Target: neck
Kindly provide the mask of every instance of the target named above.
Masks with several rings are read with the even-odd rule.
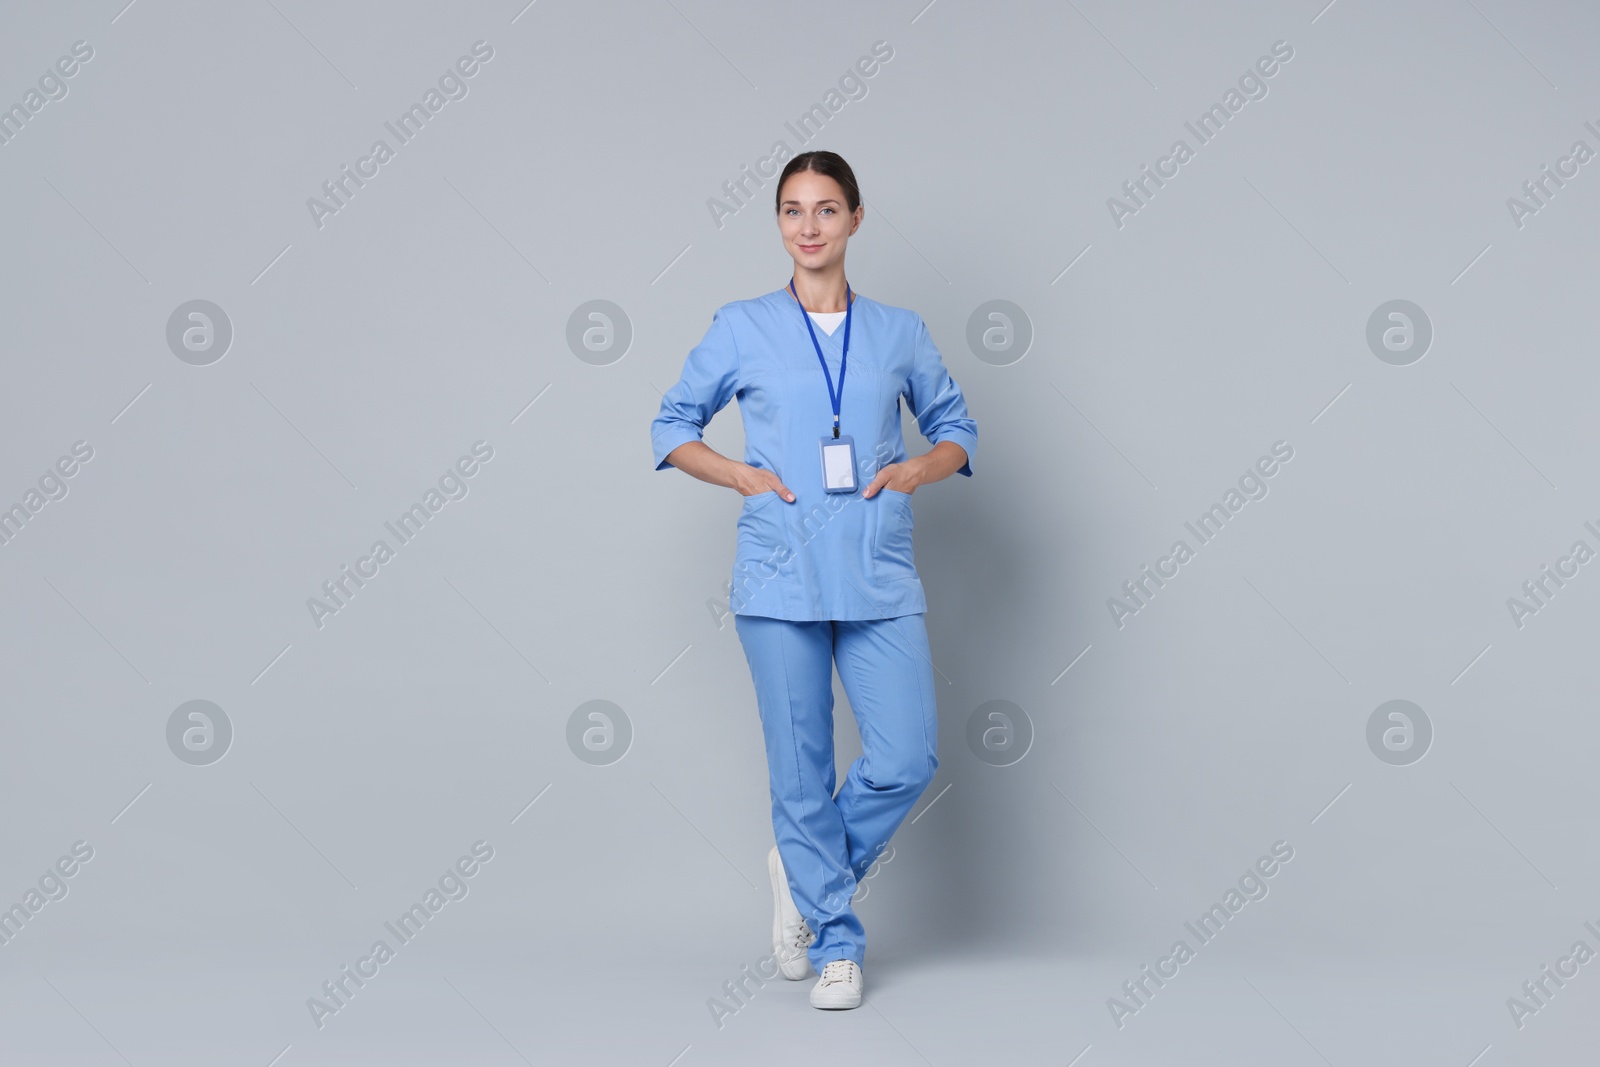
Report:
[[[793,279],[794,291],[798,296],[802,307],[808,311],[820,313],[841,312],[847,310],[846,299],[847,288],[842,263],[818,272],[797,266]]]

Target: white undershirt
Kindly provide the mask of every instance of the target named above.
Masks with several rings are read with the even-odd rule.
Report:
[[[830,313],[824,313],[808,312],[812,319],[830,336],[843,321],[846,315],[845,311]]]

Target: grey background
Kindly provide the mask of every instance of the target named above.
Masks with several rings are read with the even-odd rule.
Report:
[[[80,839],[95,855],[0,953],[0,1061],[43,1065],[532,1063],[1545,1064],[1595,1046],[1600,963],[1591,962],[1519,1030],[1505,1002],[1600,921],[1600,866],[1594,852],[1597,563],[1517,628],[1505,602],[1600,520],[1593,323],[1597,164],[1589,164],[1519,229],[1505,203],[1600,121],[1596,10],[1576,3],[870,4],[573,3],[7,3],[0,102],[15,102],[78,39],[95,55],[0,153],[3,345],[0,504],[12,506],[80,439],[95,455],[0,553],[5,723],[0,898],[9,906]],[[847,263],[857,290],[924,315],[981,428],[975,473],[918,490],[916,547],[941,691],[941,770],[858,905],[869,932],[866,1005],[851,1013],[810,1010],[804,984],[770,980],[718,1026],[707,1003],[769,951],[767,770],[743,650],[712,609],[730,570],[738,497],[650,463],[648,422],[720,303],[777,289],[789,275],[765,188],[719,227],[705,204],[776,142],[838,150],[857,168],[867,205]],[[495,859],[320,1030],[305,1004],[479,839]],[[1105,604],[1280,439],[1295,458],[1122,629]],[[494,458],[320,630],[305,605],[480,439]],[[305,205],[479,39],[495,56],[321,229]],[[1121,1029],[1106,1005],[1280,839],[1295,857]],[[1212,141],[1120,229],[1105,207],[1280,39],[1295,53]],[[1367,718],[1391,698],[1422,706],[1435,733],[1421,761],[1394,767],[1367,748]],[[1023,760],[995,768],[966,745],[968,717],[992,699],[1021,707],[1036,736]],[[1368,317],[1395,298],[1424,308],[1435,340],[1419,362],[1394,367],[1366,345]],[[168,317],[194,298],[216,302],[235,332],[223,359],[194,367],[166,345]],[[168,717],[196,698],[221,706],[235,733],[222,760],[195,767],[167,747]],[[1034,338],[1023,358],[996,367],[965,343],[969,317],[995,298],[1023,308]],[[591,699],[621,707],[633,734],[622,759],[596,767],[568,748],[568,718]],[[600,298],[624,309],[632,344],[604,366],[578,358],[566,340],[572,313]],[[785,129],[881,39],[894,55],[808,144]],[[706,435],[724,453],[743,454],[732,405]],[[860,751],[840,693],[839,764]]]

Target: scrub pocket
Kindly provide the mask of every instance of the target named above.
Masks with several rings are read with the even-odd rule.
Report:
[[[796,580],[796,566],[784,520],[787,503],[778,496],[777,489],[744,497],[739,519],[734,572],[737,581],[792,583]]]
[[[879,581],[891,581],[918,578],[913,559],[913,514],[910,494],[884,487],[874,498],[877,503],[873,550],[873,564],[876,577]]]

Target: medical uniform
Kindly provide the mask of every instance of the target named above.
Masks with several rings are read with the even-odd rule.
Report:
[[[745,431],[745,463],[773,471],[797,498],[792,504],[771,490],[742,498],[729,600],[754,683],[768,754],[774,832],[794,901],[816,936],[808,952],[817,971],[834,958],[864,963],[864,932],[849,903],[858,883],[935,774],[938,730],[931,659],[923,617],[927,600],[913,561],[911,494],[882,487],[870,500],[860,495],[880,467],[908,459],[901,432],[902,399],[929,442],[954,441],[968,456],[959,473],[970,476],[977,443],[977,426],[918,313],[855,295],[846,321],[829,332],[803,311],[787,287],[719,307],[703,340],[689,352],[680,379],[665,395],[651,429],[656,470],[668,469],[667,455],[684,442],[702,439],[704,425],[736,395]],[[833,433],[834,402],[823,366],[838,393],[840,429],[854,439],[858,488],[852,493],[825,493],[819,442]],[[832,672],[835,662],[858,724],[863,752],[835,797]]]

